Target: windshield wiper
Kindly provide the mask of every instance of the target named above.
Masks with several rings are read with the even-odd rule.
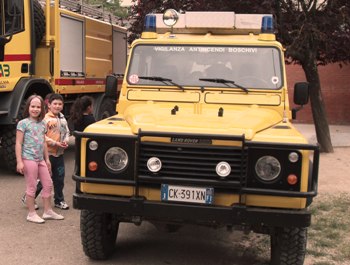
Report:
[[[231,84],[235,86],[236,87],[241,89],[247,93],[248,93],[248,89],[238,84],[231,80],[222,79],[218,78],[199,78],[200,81],[204,81],[218,83],[227,84],[225,85],[230,84]]]
[[[167,85],[169,84],[167,83],[169,83],[179,88],[184,91],[184,87],[172,81],[172,79],[160,77],[158,76],[141,76],[138,78],[148,80],[157,81],[161,82]]]

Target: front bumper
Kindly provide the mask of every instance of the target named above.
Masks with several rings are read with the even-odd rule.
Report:
[[[76,209],[100,212],[113,213],[127,218],[138,217],[142,220],[154,220],[167,222],[177,222],[189,224],[224,225],[224,226],[239,225],[255,226],[294,227],[306,227],[310,226],[311,220],[311,214],[307,209],[299,210],[293,210],[253,207],[249,207],[242,205],[234,205],[230,207],[225,207],[201,205],[173,203],[154,201],[149,201],[141,197],[133,197],[129,198],[112,196],[75,193],[73,196],[73,205]]]

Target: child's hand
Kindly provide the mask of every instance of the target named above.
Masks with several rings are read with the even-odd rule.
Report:
[[[64,149],[68,148],[68,142],[64,141],[63,143],[62,141],[62,146]]]
[[[65,142],[57,142],[57,146],[58,146],[65,149],[68,148],[68,143],[64,141]]]
[[[16,167],[17,172],[23,175],[24,173],[24,166],[23,162],[18,162],[17,165],[17,169]]]

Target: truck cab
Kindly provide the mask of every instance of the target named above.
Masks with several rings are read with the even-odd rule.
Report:
[[[110,13],[102,12],[95,7],[72,0],[0,0],[0,144],[9,169],[15,172],[16,168],[15,146],[16,126],[17,122],[23,118],[23,112],[26,101],[31,95],[35,94],[44,98],[51,93],[61,94],[65,101],[63,113],[68,120],[72,104],[83,95],[88,95],[94,99],[94,115],[97,120],[116,114],[116,103],[120,89],[121,81],[119,74],[124,73],[127,59],[126,28],[119,25],[120,20]]]
[[[130,53],[117,108],[118,114],[88,127],[84,132],[75,134],[77,147],[76,168],[73,178],[77,183],[74,199],[74,207],[81,210],[82,243],[85,254],[92,258],[101,259],[107,258],[113,251],[120,221],[138,224],[146,220],[173,230],[187,224],[205,225],[210,227],[239,226],[246,230],[271,235],[271,264],[303,264],[306,245],[307,229],[311,221],[311,214],[308,208],[317,192],[317,179],[319,155],[318,146],[308,144],[307,140],[293,125],[291,121],[299,109],[290,109],[284,58],[284,48],[275,38],[272,14],[236,14],[232,12],[188,12],[180,14],[173,10],[168,10],[163,14],[146,15],[144,31],[139,39],[132,43]],[[295,85],[295,103],[302,106],[308,102],[308,85],[304,81]],[[87,245],[88,231],[94,231],[96,236],[106,232],[110,237],[96,239],[92,245]]]

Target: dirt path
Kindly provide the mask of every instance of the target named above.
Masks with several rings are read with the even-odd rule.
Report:
[[[350,147],[334,147],[334,153],[321,153],[320,159],[319,174],[319,186],[318,184],[319,191],[319,195],[322,195],[324,193],[331,193],[350,192]]]

